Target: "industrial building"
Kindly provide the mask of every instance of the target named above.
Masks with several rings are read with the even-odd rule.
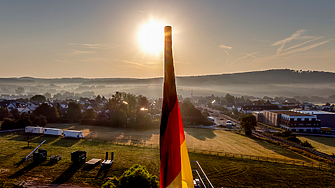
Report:
[[[305,114],[314,115],[316,115],[317,119],[319,119],[321,122],[321,127],[330,127],[331,129],[335,129],[335,113],[333,112],[322,111],[310,110],[293,110],[293,111]]]

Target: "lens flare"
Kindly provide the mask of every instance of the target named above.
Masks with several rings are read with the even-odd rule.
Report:
[[[138,35],[139,43],[140,45],[144,52],[151,53],[157,54],[163,51],[164,39],[164,24],[153,20],[150,21],[150,22],[142,26],[142,27],[139,32],[139,37]]]

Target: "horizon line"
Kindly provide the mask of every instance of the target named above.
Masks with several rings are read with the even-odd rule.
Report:
[[[334,72],[322,70],[297,69],[287,68],[275,68],[271,69],[252,70],[248,71],[241,71],[225,73],[202,74],[194,75],[176,75],[176,77],[194,77],[211,76],[228,75],[245,73],[260,72],[270,71],[275,70],[288,70],[295,71],[310,72],[308,71],[315,72],[334,73]],[[0,79],[20,79],[25,78],[44,79],[77,79],[75,78],[82,79],[148,79],[163,78],[163,76],[157,77],[82,77],[78,76],[72,77],[37,77],[31,76],[25,75],[27,76],[23,76],[15,77],[16,76],[10,77],[0,77]]]

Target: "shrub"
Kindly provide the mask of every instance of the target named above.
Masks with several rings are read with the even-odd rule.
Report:
[[[5,118],[2,124],[1,125],[1,130],[15,129],[16,128],[16,124],[15,121],[9,118]]]
[[[303,142],[302,141],[301,146],[312,148],[314,147],[307,141]]]
[[[295,137],[297,136],[290,136],[286,138],[286,140],[300,144],[302,142],[297,138]]]
[[[286,137],[291,136],[292,132],[287,130],[284,130],[281,134],[281,136]]]
[[[126,188],[133,187],[158,188],[159,184],[158,177],[154,175],[149,174],[149,173],[145,167],[138,164],[136,164],[130,168],[123,173],[120,178],[118,178],[114,177],[101,186],[104,188]]]

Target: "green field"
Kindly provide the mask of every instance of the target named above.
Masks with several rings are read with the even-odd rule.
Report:
[[[335,154],[335,138],[326,137],[310,136],[297,136],[300,140],[304,142],[304,141],[308,141],[313,147],[319,151],[326,153],[330,155]]]
[[[286,149],[280,146],[257,139],[252,139],[241,134],[237,134],[233,132],[221,130],[204,129],[194,128],[185,128],[186,140],[189,150],[204,151],[224,152],[247,155],[252,155],[275,158],[290,160],[300,160],[306,162],[312,162],[314,161],[301,155]],[[112,141],[125,144],[136,143],[146,144],[148,146],[158,147],[159,141],[159,129],[149,130],[141,130],[121,128],[91,126],[85,125],[64,125],[57,128],[68,129],[82,130],[85,137],[87,139]]]
[[[100,186],[105,180],[108,177],[121,175],[124,170],[130,167],[134,164],[141,164],[147,167],[150,173],[159,175],[159,150],[152,148],[144,148],[133,146],[129,146],[117,145],[104,142],[100,142],[92,141],[41,136],[35,138],[31,144],[35,147],[46,138],[47,142],[41,148],[48,149],[48,155],[62,155],[63,159],[56,164],[50,164],[48,160],[36,166],[29,161],[18,167],[14,165],[23,157],[29,153],[32,149],[25,149],[27,144],[23,139],[21,135],[7,134],[0,134],[0,182],[9,182],[30,181],[40,184],[63,183],[87,186]],[[315,168],[256,161],[245,159],[231,158],[194,153],[190,153],[190,160],[198,160],[215,187],[242,187],[246,186],[267,187],[279,187],[324,186],[335,187],[335,177],[334,172]],[[101,170],[99,166],[88,169],[83,166],[79,167],[71,166],[70,153],[76,150],[85,150],[89,158],[104,158],[106,151],[115,152],[115,160],[113,166],[109,169]]]

